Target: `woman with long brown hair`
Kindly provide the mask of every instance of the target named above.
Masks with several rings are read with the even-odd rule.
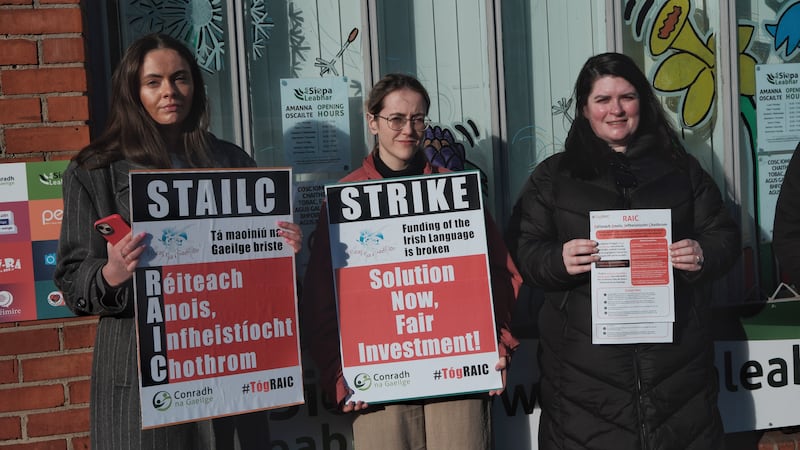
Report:
[[[215,421],[215,426],[206,421],[142,430],[138,378],[132,275],[146,246],[144,234],[128,234],[116,244],[107,243],[93,228],[95,220],[117,213],[128,222],[130,218],[128,172],[136,168],[169,168],[252,167],[256,163],[241,148],[216,138],[208,130],[207,101],[202,76],[195,58],[182,43],[166,35],[152,34],[138,39],[129,47],[113,75],[110,113],[106,131],[80,152],[66,170],[63,181],[64,215],[59,243],[55,280],[71,310],[79,315],[99,315],[91,381],[91,444],[93,449],[203,449],[233,447],[231,425],[236,425],[242,448],[263,448],[270,443],[265,415],[261,415],[261,423],[244,424],[253,414]],[[300,228],[293,223],[281,223],[282,231],[288,244],[298,251],[301,244]],[[212,427],[217,429],[216,444]]]

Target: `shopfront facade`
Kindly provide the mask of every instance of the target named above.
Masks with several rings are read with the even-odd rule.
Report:
[[[775,197],[776,169],[795,146],[759,152],[755,66],[798,63],[797,29],[800,4],[792,1],[759,0],[713,1],[578,0],[567,2],[539,0],[414,0],[395,2],[372,0],[293,0],[285,1],[183,0],[148,2],[120,0],[91,8],[109,44],[97,52],[106,56],[107,67],[94,70],[98,77],[109,72],[122,51],[133,39],[147,32],[165,32],[181,39],[194,48],[206,76],[213,117],[212,129],[218,136],[239,143],[263,166],[293,166],[298,184],[326,184],[356,167],[374,144],[364,125],[363,103],[372,83],[385,73],[402,72],[417,76],[431,93],[431,126],[424,139],[428,155],[449,168],[480,170],[490,211],[503,224],[526,177],[538,162],[560,150],[574,113],[572,88],[579,69],[588,56],[605,51],[621,51],[633,57],[645,71],[676,124],[687,148],[713,176],[741,219],[745,252],[735,298],[725,295],[725,303],[757,300],[779,280],[769,247]],[[346,119],[317,144],[316,152],[336,147],[327,157],[311,157],[290,136],[295,122],[286,119],[288,80],[306,80],[307,87],[332,82],[344,90]]]
[[[506,222],[521,186],[536,164],[560,150],[574,115],[573,82],[588,56],[605,51],[625,52],[640,64],[672,118],[686,146],[716,181],[742,228],[742,257],[728,279],[716,285],[714,302],[720,306],[757,303],[769,298],[780,283],[780,272],[771,253],[772,216],[784,166],[800,138],[798,100],[776,101],[760,93],[772,74],[783,73],[790,79],[800,71],[800,0],[568,0],[280,0],[119,0],[84,4],[93,137],[102,129],[110,74],[127,45],[143,34],[160,31],[177,37],[193,48],[204,72],[212,114],[212,132],[243,147],[262,166],[292,166],[295,179],[295,219],[308,230],[314,227],[321,198],[318,187],[335,181],[358,165],[375,143],[365,127],[363,104],[371,85],[385,73],[402,72],[417,76],[431,93],[430,126],[424,144],[428,157],[451,169],[479,170],[487,207],[500,225]],[[532,364],[517,363],[505,396],[494,404],[498,448],[536,448],[535,337],[532,327],[536,301],[523,299],[515,330],[525,341],[522,355]],[[309,368],[305,407],[274,411],[271,416],[277,448],[350,448],[346,416],[328,413]],[[327,95],[327,88],[336,99],[336,118],[321,126],[296,115],[298,97]],[[750,424],[735,424],[735,431],[797,425],[800,420],[758,422],[755,411]],[[759,136],[776,134],[774,121],[784,120],[780,143],[767,145]],[[766,104],[785,111],[764,117]],[[789,401],[796,394],[777,390],[775,395]],[[773,359],[764,355],[762,365],[767,373]],[[800,339],[800,335],[781,334],[783,340]],[[745,353],[745,365],[758,359]],[[316,114],[322,110],[318,101],[311,108]],[[304,254],[298,258],[301,273]]]

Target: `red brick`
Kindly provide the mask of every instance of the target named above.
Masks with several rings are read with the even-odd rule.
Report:
[[[0,390],[0,397],[4,400],[0,405],[0,412],[14,412],[50,408],[61,406],[65,404],[64,386],[60,384],[47,385],[20,387],[16,385],[9,388]]]
[[[40,0],[39,3],[42,4],[76,4],[80,2],[80,0]]]
[[[69,393],[69,405],[84,404],[88,404],[90,399],[90,380],[83,380],[81,381],[70,382],[68,385]]]
[[[77,153],[78,152],[74,152],[60,151],[62,152],[54,153],[50,154],[47,160],[52,161],[71,160]]]
[[[48,436],[52,435],[84,432],[89,429],[89,409],[86,407],[39,414],[32,414],[28,416],[27,433],[30,437]]]
[[[0,385],[10,383],[19,383],[19,365],[17,359],[6,359],[4,360],[0,360]]]
[[[7,40],[0,40],[0,65],[29,64],[37,64],[38,60],[36,42],[31,40],[23,39],[9,39]]]
[[[0,124],[35,123],[42,121],[41,110],[41,101],[37,98],[9,98],[5,99],[0,99]]]
[[[72,438],[72,450],[90,450],[90,439],[88,435],[86,436],[76,437]]]
[[[83,30],[81,12],[79,7],[71,8],[25,9],[6,9],[0,16],[0,29],[5,34],[13,35],[18,34],[34,34],[81,33]]]
[[[23,381],[27,382],[32,381],[51,380],[76,377],[89,376],[91,372],[92,352],[79,353],[21,360]]]
[[[83,93],[87,91],[86,76],[86,70],[81,67],[70,67],[66,68],[49,68],[37,69],[5,70],[0,73],[4,95],[23,94],[33,94],[57,92],[76,92]]]
[[[22,437],[21,425],[21,421],[20,417],[2,417],[0,420],[0,441],[4,440],[8,440],[19,439]]]
[[[31,5],[33,1],[33,0],[0,0],[0,5]]]
[[[60,350],[60,345],[58,329],[54,328],[30,329],[21,328],[11,332],[7,332],[0,334],[0,356],[13,355],[18,355],[54,351]]]
[[[46,160],[44,154],[40,154],[38,155],[31,155],[19,156],[11,158],[9,157],[3,158],[0,162],[11,162],[15,163],[22,162],[40,162]]]
[[[6,153],[10,154],[68,150],[78,151],[89,143],[89,131],[88,126],[56,127],[5,128]]]
[[[53,440],[28,443],[22,443],[2,446],[0,449],[5,450],[66,450],[67,446],[66,439],[56,439],[58,440]]]
[[[71,318],[64,318],[42,319],[37,320],[34,322],[21,322],[20,324],[21,326],[30,325],[35,325],[40,327],[44,325],[53,325],[54,327],[61,328],[64,324],[68,323],[72,319],[79,319],[79,317],[75,317]]]
[[[86,96],[62,96],[58,97],[47,97],[47,117],[50,122],[81,121],[85,121],[89,120],[88,99]]]
[[[64,345],[65,349],[70,349],[89,348],[93,347],[97,328],[97,323],[89,323],[87,324],[83,324],[71,326],[67,325],[63,327],[64,339]]]
[[[83,38],[78,37],[74,38],[51,38],[42,40],[42,47],[43,53],[42,57],[43,63],[60,63],[81,62],[85,62],[84,43]]]

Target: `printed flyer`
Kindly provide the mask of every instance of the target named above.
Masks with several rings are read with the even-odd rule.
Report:
[[[143,429],[147,428],[303,403],[302,371],[298,336],[296,278],[293,250],[278,233],[277,221],[291,221],[291,169],[227,169],[223,170],[170,170],[132,171],[130,177],[132,230],[134,234],[147,232],[149,245],[135,272],[135,288]]]
[[[649,209],[645,210],[590,211],[590,238],[598,242],[600,261],[594,263],[591,272],[593,343],[600,344],[650,342],[672,342],[672,325],[675,319],[673,274],[669,251],[671,240],[671,211],[667,209]]]
[[[459,172],[438,175],[340,184],[326,186],[326,194],[340,327],[340,340],[344,377],[355,394],[348,400],[372,403],[473,392],[483,392],[502,387],[501,373],[493,369],[499,358],[489,274],[485,224],[478,172]]]
[[[283,139],[286,161],[300,172],[339,171],[348,171],[350,162],[350,129],[348,87],[347,77],[315,77],[313,78],[293,78],[281,79],[280,85],[282,118]]]
[[[775,209],[786,169],[800,138],[800,82],[800,63],[782,63],[780,64],[756,64],[755,77],[757,95],[753,97],[756,101],[756,122],[758,133],[756,156],[758,207],[760,233],[759,238],[762,243],[772,242]]]

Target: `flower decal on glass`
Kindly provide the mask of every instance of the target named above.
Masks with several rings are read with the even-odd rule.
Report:
[[[464,145],[456,141],[452,133],[449,129],[436,126],[426,128],[423,144],[424,151],[427,159],[433,166],[446,168],[452,170],[463,170],[466,159],[466,154]]]
[[[782,45],[786,45],[784,58],[788,60],[790,56],[800,49],[800,2],[796,2],[786,7],[775,24],[765,24],[766,29],[770,36],[774,37],[774,49],[777,51]]]
[[[270,39],[272,30],[275,26],[275,22],[268,12],[266,0],[253,0],[250,6],[250,10],[252,39],[252,48],[254,56],[256,60],[262,57],[266,48],[267,44]]]
[[[683,125],[689,128],[701,126],[711,118],[716,94],[715,37],[711,34],[701,38],[691,17],[691,5],[689,0],[669,0],[662,6],[657,15],[650,34],[649,47],[651,54],[656,57],[672,50],[657,66],[653,80],[653,86],[662,92],[681,93],[681,103],[679,115]],[[738,26],[738,44],[740,71],[740,88],[742,95],[752,95],[755,89],[754,74],[755,59],[744,52],[753,34],[753,26]]]
[[[310,51],[311,47],[307,44],[303,29],[303,24],[305,20],[303,11],[296,7],[295,3],[291,1],[288,5],[289,39],[290,63],[292,77],[299,77],[302,71],[302,67],[307,58],[305,54]]]
[[[488,193],[488,177],[482,169],[467,159],[465,145],[457,141],[452,131],[448,128],[444,128],[438,125],[429,127],[425,131],[425,135],[422,146],[426,157],[432,166],[444,168],[455,171],[470,169],[479,170],[481,182],[484,190],[484,194]],[[471,134],[464,125],[457,124],[452,127],[468,141],[470,148],[474,148],[476,138],[481,136],[476,124],[469,118],[466,123],[472,130]]]
[[[224,45],[223,34],[222,0],[207,0],[203,1],[183,0],[130,0],[128,8],[128,22],[133,29],[142,34],[154,32],[164,33],[183,41],[193,48],[200,67],[211,73],[218,71],[223,68]]]
[[[573,121],[570,111],[573,103],[573,97],[567,98],[563,97],[551,106],[552,116],[562,115],[562,123],[566,130],[570,128]]]

